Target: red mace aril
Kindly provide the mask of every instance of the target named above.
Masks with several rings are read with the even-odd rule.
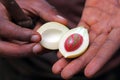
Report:
[[[66,39],[64,46],[66,50],[66,51],[70,52],[75,50],[79,48],[81,45],[83,41],[83,37],[79,34],[77,33],[75,33],[71,35]]]

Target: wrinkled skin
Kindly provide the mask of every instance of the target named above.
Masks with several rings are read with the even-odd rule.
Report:
[[[112,57],[115,53],[120,47],[120,25],[119,21],[120,17],[120,7],[119,0],[86,0],[86,2],[85,7],[83,12],[82,17],[78,25],[80,25],[84,26],[88,29],[90,37],[90,44],[88,50],[81,56],[75,59],[71,60],[66,59],[62,57],[61,57],[60,53],[58,53],[58,57],[61,58],[54,64],[52,69],[55,74],[61,74],[61,75],[64,79],[68,79],[72,77],[74,75],[79,72],[83,69],[84,69],[84,72],[85,76],[90,77],[91,77],[97,73]],[[120,56],[118,56],[118,61],[120,58]],[[120,64],[120,62],[118,62],[117,65]],[[110,67],[110,66],[111,65],[107,66]]]
[[[22,26],[17,25],[10,21],[12,19],[9,16],[9,15],[4,6],[0,3],[0,55],[5,57],[8,56],[24,56],[28,55],[35,54],[39,53],[42,49],[41,44],[40,46],[39,42],[41,39],[39,34],[34,30],[29,29],[21,27]],[[33,17],[37,16],[40,17],[46,21],[55,21],[59,22],[63,24],[66,24],[67,23],[65,19],[58,15],[58,14],[55,9],[51,6],[44,0],[16,0],[17,2],[23,10],[28,16]],[[40,25],[40,23],[35,26],[37,27],[41,26]]]

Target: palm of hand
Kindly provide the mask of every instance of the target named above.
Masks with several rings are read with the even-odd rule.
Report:
[[[81,20],[79,24],[80,25],[82,25],[88,28],[90,36],[90,45],[87,51],[81,56],[73,60],[68,62],[67,60],[63,58],[59,60],[54,64],[53,68],[53,72],[56,73],[61,73],[61,76],[66,79],[70,78],[71,77],[75,74],[79,72],[85,67],[85,71],[84,72],[87,77],[91,77],[92,76],[102,68],[100,67],[104,67],[103,66],[112,56],[119,47],[120,45],[120,36],[119,38],[120,30],[120,23],[118,22],[120,18],[119,16],[120,14],[120,7],[117,1],[118,0],[87,0],[86,3]]]

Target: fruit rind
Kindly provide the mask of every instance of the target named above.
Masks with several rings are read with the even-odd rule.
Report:
[[[48,22],[46,23],[41,26],[39,26],[41,27],[37,30],[38,34],[39,32],[42,38],[42,41],[41,39],[40,43],[43,47],[47,49],[54,50],[58,49],[59,41],[61,37],[62,36],[69,30],[66,26],[57,22]]]
[[[66,58],[74,58],[79,56],[84,53],[87,48],[89,44],[89,37],[87,29],[83,28],[85,27],[79,26],[81,27],[74,28],[70,30],[66,33],[65,32],[65,36],[64,34],[60,41],[59,46],[59,50],[62,55]],[[81,46],[81,47],[76,50],[72,52],[70,52],[66,51],[64,47],[63,46],[66,39],[69,35],[74,34],[72,33],[77,33],[82,35],[83,37],[83,42]]]

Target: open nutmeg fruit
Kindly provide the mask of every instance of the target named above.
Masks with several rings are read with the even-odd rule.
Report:
[[[86,29],[83,27],[82,26],[71,29],[70,29],[64,25],[57,22],[48,22],[44,24],[36,31],[39,32],[42,38],[42,41],[41,39],[40,43],[44,48],[52,50],[56,50],[58,49],[62,55],[66,58],[74,58],[79,56],[85,52],[89,44],[89,35],[87,29]]]

